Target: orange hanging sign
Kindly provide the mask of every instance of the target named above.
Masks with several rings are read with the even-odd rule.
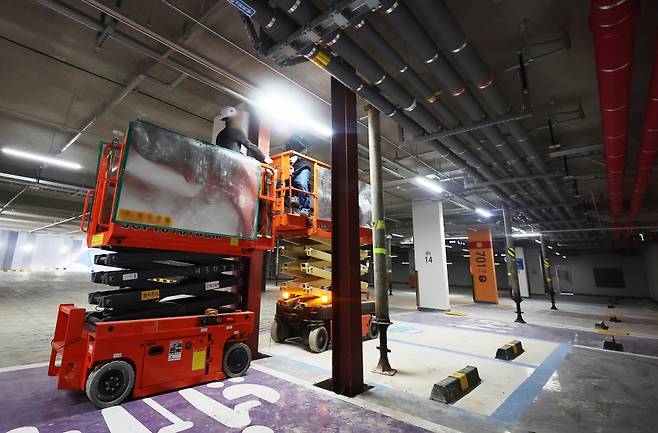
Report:
[[[491,233],[489,229],[476,229],[468,231],[468,236],[470,259],[470,266],[473,284],[473,297],[475,302],[498,303],[498,298],[495,266]]]

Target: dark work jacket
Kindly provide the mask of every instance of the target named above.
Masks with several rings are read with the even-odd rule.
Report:
[[[292,138],[286,142],[285,147],[285,151],[294,151],[303,155],[307,155],[309,149],[307,145],[300,140],[296,138]],[[294,174],[292,175],[296,175],[301,172],[304,168],[312,169],[310,161],[304,158],[298,156],[297,161],[293,164]]]
[[[241,129],[234,127],[226,127],[218,133],[215,143],[216,145],[233,151],[240,152],[241,146],[245,146],[254,158],[261,162],[265,162],[265,156],[261,150],[247,138],[245,134]]]

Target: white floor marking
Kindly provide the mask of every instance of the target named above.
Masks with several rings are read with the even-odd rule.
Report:
[[[280,394],[275,390],[269,387],[257,384],[242,384],[230,386],[223,391],[224,397],[229,400],[233,400],[244,396],[251,395],[258,397],[270,403],[276,403],[280,398]]]
[[[173,424],[161,428],[158,433],[178,433],[191,428],[194,424],[189,421],[184,421],[167,409],[149,397],[141,400],[148,405],[165,418]]]
[[[14,371],[47,366],[50,364],[48,362],[44,362],[42,363],[37,363],[21,365],[16,366],[4,367],[0,368],[0,373]]]
[[[240,428],[248,426],[251,422],[249,411],[252,408],[260,406],[260,402],[256,400],[251,400],[238,404],[232,409],[201,393],[194,389],[184,389],[177,392],[197,409],[217,421],[230,428]]]
[[[244,429],[242,433],[273,433],[273,430],[268,427],[264,426],[251,426]]]
[[[437,433],[462,433],[454,429],[422,419],[416,416],[374,403],[365,400],[363,396],[358,396],[354,398],[350,398],[342,396],[315,386],[314,385],[296,377],[267,367],[252,363],[250,368],[298,385],[303,387],[310,391],[323,395],[327,397],[340,400],[360,407],[395,419]]]
[[[228,381],[235,383],[239,383],[244,382],[245,379],[242,377],[235,377],[233,378],[229,378]]]
[[[29,427],[20,427],[9,431],[6,433],[39,433],[39,430],[35,427],[27,426]]]
[[[212,388],[220,388],[224,387],[224,384],[221,382],[212,382],[207,384],[207,387]]]
[[[110,433],[153,433],[121,406],[115,406],[100,410]]]

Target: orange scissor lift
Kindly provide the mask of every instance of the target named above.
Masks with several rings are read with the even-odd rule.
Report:
[[[276,313],[270,329],[273,341],[280,343],[290,340],[300,341],[313,352],[322,352],[327,349],[331,339],[332,298],[331,291],[331,240],[330,165],[293,151],[289,151],[274,156],[272,165],[277,171],[279,181],[275,190],[276,200],[273,205],[274,221],[278,236],[286,242],[279,253],[291,260],[281,266],[281,272],[290,275],[292,279],[281,284],[281,296],[276,303]],[[311,169],[312,191],[308,191],[314,211],[307,217],[298,212],[298,196],[304,192],[293,185],[293,158],[304,158]],[[378,329],[373,321],[374,302],[362,302],[362,337],[369,339],[378,336]],[[360,243],[366,245],[371,243],[371,229],[367,226],[370,222],[369,214],[359,229]],[[361,282],[362,299],[368,300],[368,283]],[[360,258],[363,262],[367,257],[367,252],[362,249]],[[361,274],[367,273],[367,267],[362,265]]]
[[[87,246],[107,250],[108,254],[96,255],[95,264],[120,269],[92,273],[92,282],[108,286],[112,289],[89,294],[89,303],[97,307],[91,311],[69,304],[60,305],[47,374],[58,377],[58,388],[84,390],[93,404],[99,407],[112,406],[131,396],[137,398],[201,383],[244,374],[251,362],[251,351],[245,343],[254,329],[254,313],[229,307],[241,304],[241,293],[247,284],[240,258],[247,258],[259,251],[273,249],[275,232],[271,223],[274,198],[274,169],[263,164],[255,200],[258,204],[256,237],[246,239],[175,229],[171,217],[160,214],[118,208],[130,139],[137,128],[149,126],[156,136],[183,137],[142,122],[132,122],[125,139],[116,138],[103,146],[100,153],[96,188],[87,194],[81,229],[87,232]],[[222,290],[229,287],[238,287],[238,291]],[[230,155],[232,159],[248,158],[243,156]],[[214,148],[216,152],[231,152],[223,149]]]

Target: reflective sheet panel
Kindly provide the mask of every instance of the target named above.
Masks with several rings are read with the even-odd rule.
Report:
[[[135,121],[130,124],[127,137],[123,171],[119,186],[119,197],[114,212],[114,221],[187,231],[251,239],[256,238],[261,165],[253,158],[194,139],[176,133],[145,122]]]
[[[331,221],[331,170],[324,167],[318,167],[318,218],[322,220]],[[371,227],[372,219],[371,188],[369,184],[365,182],[359,181],[359,193],[358,193],[360,213],[360,227]]]

